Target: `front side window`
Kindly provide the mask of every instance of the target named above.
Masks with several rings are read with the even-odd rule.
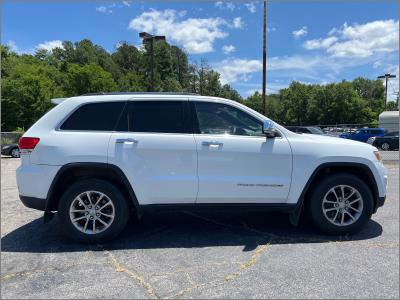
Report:
[[[249,136],[263,136],[262,129],[263,127],[262,122],[241,110],[226,104],[206,102],[195,102],[195,107],[197,115],[200,134],[223,134]]]
[[[61,130],[79,130],[102,131],[113,131],[115,127],[122,112],[126,102],[108,102],[104,103],[94,103],[86,104],[80,107],[67,118],[67,119],[60,127]]]
[[[157,133],[185,133],[184,103],[181,101],[154,101],[149,100],[145,101],[133,101],[129,103],[121,118],[116,130],[119,131],[142,132]]]

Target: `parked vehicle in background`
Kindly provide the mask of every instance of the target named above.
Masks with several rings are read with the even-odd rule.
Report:
[[[2,155],[11,156],[15,158],[19,158],[20,156],[20,150],[18,146],[18,144],[5,144],[7,145],[3,145],[1,149],[1,153]]]
[[[296,133],[300,133],[315,134],[324,135],[324,133],[320,127],[314,126],[286,126],[287,129],[291,131]]]
[[[389,133],[382,137],[373,137],[369,138],[367,142],[372,145],[378,148],[386,151],[389,150],[398,150],[399,148],[399,132],[391,132],[393,133]]]
[[[248,209],[257,211],[276,210],[288,213],[291,224],[297,224],[301,214],[308,214],[317,228],[328,234],[351,234],[360,231],[385,200],[387,176],[379,151],[372,145],[314,134],[295,134],[255,111],[237,102],[226,99],[188,94],[148,93],[115,93],[67,98],[37,121],[20,139],[21,164],[17,171],[17,183],[21,201],[28,207],[45,211],[43,220],[48,221],[56,210],[62,228],[69,237],[79,241],[95,243],[105,242],[117,236],[126,226],[131,210],[138,217],[158,209],[193,210],[210,209],[224,211],[235,209],[241,211]]]
[[[383,137],[384,135],[384,128],[363,128],[359,129],[353,133],[343,133],[339,135],[339,137],[347,139],[355,140],[356,141],[367,142],[370,137]]]

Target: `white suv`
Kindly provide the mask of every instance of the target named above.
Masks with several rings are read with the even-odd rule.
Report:
[[[45,221],[49,220],[56,210],[67,235],[76,240],[90,242],[103,242],[117,236],[126,225],[131,211],[140,217],[147,209],[236,209],[277,210],[289,212],[291,224],[297,225],[301,213],[308,213],[316,226],[324,232],[332,234],[355,233],[361,229],[385,199],[387,180],[386,172],[377,149],[369,144],[326,136],[293,133],[247,107],[236,102],[220,98],[199,96],[193,94],[115,93],[109,94],[86,95],[65,99],[33,125],[20,140],[21,165],[17,170],[17,181],[21,200],[26,206],[45,211]]]

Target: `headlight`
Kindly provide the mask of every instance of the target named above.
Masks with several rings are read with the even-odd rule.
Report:
[[[10,148],[10,145],[5,145],[7,146],[3,146],[2,149],[6,149]]]
[[[379,161],[383,160],[382,159],[381,155],[379,151],[374,151],[374,154],[377,160]]]

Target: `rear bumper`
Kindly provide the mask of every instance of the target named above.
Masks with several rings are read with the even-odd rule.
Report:
[[[21,195],[19,196],[21,201],[26,207],[38,210],[44,211],[45,209],[46,199],[37,198],[33,197],[23,196]]]
[[[21,166],[17,168],[16,173],[17,184],[19,192],[19,194],[25,197],[29,197],[41,199],[46,199],[51,184],[56,174],[60,167],[58,166],[40,165],[36,165],[22,162]],[[26,160],[30,158],[25,158]]]

